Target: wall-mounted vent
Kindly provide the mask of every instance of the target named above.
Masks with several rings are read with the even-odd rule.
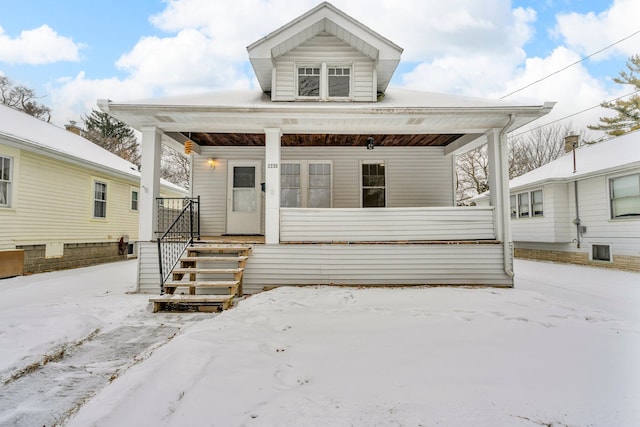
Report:
[[[409,125],[419,125],[423,123],[425,119],[423,118],[412,118],[408,119],[406,124]]]

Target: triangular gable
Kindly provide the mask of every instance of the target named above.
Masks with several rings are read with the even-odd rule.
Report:
[[[318,6],[247,47],[249,57],[263,91],[268,93],[271,89],[273,60],[300,46],[323,32],[334,36],[364,55],[377,62],[377,73],[378,91],[382,93],[386,89],[399,62],[403,49],[333,6],[327,2],[323,2]]]

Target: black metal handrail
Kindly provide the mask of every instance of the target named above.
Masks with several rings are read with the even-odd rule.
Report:
[[[164,285],[186,248],[196,239],[200,239],[200,196],[196,198],[185,198],[181,199],[161,198],[157,198],[158,220],[158,230],[166,229],[157,240],[158,250],[161,294],[164,294]],[[168,227],[164,226],[171,221]],[[156,233],[160,234],[160,230]]]

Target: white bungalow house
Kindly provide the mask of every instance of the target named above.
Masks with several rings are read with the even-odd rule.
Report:
[[[0,105],[0,277],[82,266],[126,258],[138,237],[140,174],[135,165],[105,150],[82,137],[18,111]],[[184,197],[187,193],[184,189],[163,180],[157,189],[166,197]]]
[[[127,102],[98,101],[100,108],[142,132],[142,183],[150,191],[141,193],[140,251],[139,291],[159,293],[157,254],[154,201],[158,194],[158,154],[162,144],[186,144],[193,157],[192,196],[200,196],[201,236],[264,235],[264,241],[254,245],[244,268],[244,291],[257,292],[271,286],[309,284],[417,285],[432,284],[513,286],[506,167],[506,133],[549,113],[553,104],[525,105],[387,88],[402,54],[402,48],[325,2],[247,47],[261,91],[237,91]],[[491,156],[491,185],[496,191],[489,207],[455,207],[455,155],[488,143]]]
[[[575,170],[573,152],[569,153],[558,159],[510,181],[512,230],[516,257],[609,267],[640,272],[640,130],[593,145],[583,146],[575,150]],[[476,199],[476,205],[489,205],[489,198],[486,194]]]

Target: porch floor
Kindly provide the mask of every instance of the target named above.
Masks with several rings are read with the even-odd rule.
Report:
[[[350,245],[354,244],[399,245],[418,244],[422,245],[429,244],[446,244],[450,245],[473,244],[502,244],[501,240],[492,240],[489,239],[485,240],[400,240],[378,241],[296,241],[290,242],[281,240],[280,244],[295,244],[299,245],[316,244],[322,244],[326,245],[331,244]],[[224,244],[232,244],[236,243],[243,244],[265,244],[265,237],[260,235],[223,235],[221,236],[202,236],[200,239],[201,242],[206,242]]]
[[[240,243],[245,244],[264,244],[265,240],[264,236],[260,235],[221,235],[216,236],[201,236],[200,241],[205,241],[213,243],[228,244]]]

